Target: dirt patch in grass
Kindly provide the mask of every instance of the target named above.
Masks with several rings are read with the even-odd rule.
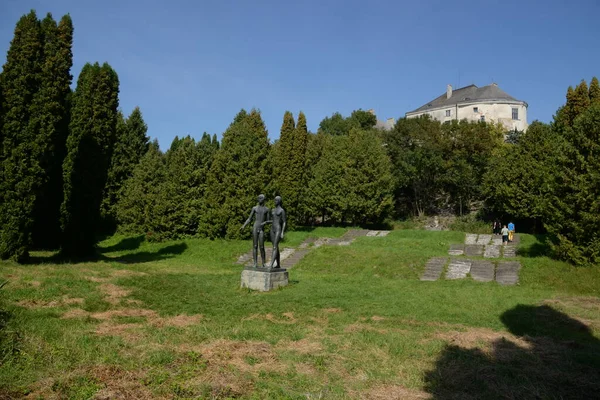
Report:
[[[323,350],[321,343],[305,338],[297,341],[281,341],[277,344],[276,348],[282,350],[290,350],[302,354],[312,354],[320,352]]]
[[[22,300],[16,303],[19,306],[31,309],[38,308],[51,308],[64,306],[66,305],[83,304],[84,300],[83,298],[72,298],[68,296],[64,296],[59,300],[54,300],[48,301],[42,300],[30,299]]]
[[[532,349],[531,341],[506,333],[484,328],[473,328],[463,331],[449,331],[436,333],[433,337],[446,341],[448,344],[458,346],[465,349],[481,349],[487,352],[491,351],[495,343],[509,342],[512,347],[517,346],[519,351]]]
[[[140,372],[127,371],[117,367],[111,366],[100,366],[92,369],[91,373],[93,377],[97,379],[104,387],[94,395],[93,399],[98,400],[129,399],[143,400],[148,399],[157,399],[161,398],[152,393],[149,389],[142,384],[144,374]]]
[[[369,331],[376,332],[381,334],[385,334],[389,331],[386,329],[377,328],[368,324],[357,322],[347,326],[344,328],[344,332],[348,333],[364,331]]]
[[[89,281],[97,283],[105,283],[110,281],[110,278],[106,278],[93,276],[86,276],[85,279],[87,279]]]
[[[242,319],[242,321],[253,320],[266,320],[278,324],[293,324],[297,322],[297,320],[294,316],[292,312],[286,312],[281,315],[286,319],[279,318],[270,313],[264,314],[253,314],[250,316]]]
[[[130,341],[135,340],[141,338],[141,335],[133,331],[133,330],[141,327],[141,324],[133,323],[120,324],[116,324],[111,322],[103,322],[97,326],[94,332],[98,335],[103,336],[119,336]]]
[[[326,308],[322,310],[326,313],[339,313],[343,311],[339,308]]]
[[[381,385],[379,386],[375,386],[365,391],[351,394],[351,398],[356,398],[368,400],[416,400],[433,399],[432,395],[422,391],[406,388],[400,385]]]
[[[371,319],[373,321],[377,321],[375,322],[381,321],[383,321],[387,318],[379,316],[374,315],[376,316],[372,316]]]
[[[34,280],[32,281],[26,282],[31,286],[36,287],[36,288],[41,286],[41,282],[39,281]]]
[[[106,301],[112,304],[119,304],[122,298],[127,296],[131,294],[131,290],[126,289],[116,285],[109,283],[105,283],[100,286],[100,290],[104,293]]]
[[[90,313],[82,309],[78,308],[74,308],[74,309],[69,310],[62,315],[61,318],[64,319],[79,318],[83,318],[87,317],[91,314]]]

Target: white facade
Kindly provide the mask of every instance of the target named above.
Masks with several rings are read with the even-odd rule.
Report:
[[[447,104],[434,105],[426,110],[422,110],[425,106],[411,112],[406,113],[406,118],[412,118],[427,114],[436,120],[443,122],[454,120],[483,121],[495,123],[498,122],[502,124],[506,130],[511,130],[515,129],[523,131],[527,130],[528,126],[527,119],[527,103],[514,99],[468,99],[459,97],[454,101],[453,92],[451,86],[449,86],[443,102]]]

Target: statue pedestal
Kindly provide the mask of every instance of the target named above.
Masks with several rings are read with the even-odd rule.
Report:
[[[288,285],[288,273],[286,269],[278,268],[271,269],[265,268],[257,268],[247,267],[242,271],[241,278],[241,287],[261,291],[268,291]]]

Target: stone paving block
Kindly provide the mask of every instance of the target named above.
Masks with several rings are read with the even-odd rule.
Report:
[[[485,247],[483,256],[486,258],[499,258],[500,256],[500,252],[501,246],[493,245],[486,245]]]
[[[469,245],[474,244],[476,244],[478,235],[476,234],[466,234],[465,240],[465,244]]]
[[[489,261],[479,260],[475,260],[472,264],[470,272],[471,276],[475,281],[484,282],[488,282],[494,280],[494,263]]]
[[[484,246],[482,245],[465,245],[465,247],[464,254],[468,256],[479,256],[483,255]]]
[[[450,261],[446,275],[446,279],[454,280],[455,279],[464,279],[470,271],[472,262],[471,260],[459,260],[455,259]]]
[[[388,235],[391,231],[380,231],[378,236],[380,237],[384,237]]]
[[[309,251],[309,249],[299,249],[301,250],[296,250],[294,253],[284,260],[281,261],[282,265],[282,268],[290,269],[291,268],[297,264]]]
[[[502,237],[500,236],[494,236],[492,239],[492,244],[495,245],[502,245]]]
[[[434,281],[439,279],[445,266],[447,262],[447,258],[431,258],[427,263],[424,271],[420,279],[422,281]]]
[[[492,238],[492,235],[486,234],[480,234],[478,237],[476,244],[483,245],[485,245],[489,244]]]
[[[369,231],[366,235],[367,237],[371,237],[376,236],[379,234],[379,231]]]
[[[449,255],[463,255],[464,253],[464,245],[462,244],[452,244],[450,245],[450,249],[448,252]]]
[[[502,246],[503,248],[503,257],[508,258],[517,256],[516,255],[516,251],[517,247],[515,245],[509,244],[511,245],[506,245]]]
[[[506,285],[514,285],[518,283],[519,273],[521,266],[519,262],[509,261],[502,261],[504,262],[499,262],[496,271],[496,280],[499,284]]]

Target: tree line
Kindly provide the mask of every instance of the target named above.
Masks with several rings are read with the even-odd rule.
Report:
[[[151,142],[139,107],[126,117],[119,108],[119,79],[109,64],[87,63],[80,72],[75,90],[71,91],[73,25],[68,14],[57,23],[50,14],[40,21],[33,10],[18,21],[0,78],[0,258],[26,262],[30,249],[60,249],[65,257],[93,256],[99,233],[145,234],[150,241],[195,236],[211,238],[246,238],[248,234],[239,229],[259,193],[282,196],[291,227],[316,224],[379,224],[396,218],[445,212],[461,214],[477,209],[491,215],[525,219],[549,233],[557,255],[579,264],[598,262],[598,178],[599,88],[597,78],[567,91],[567,103],[559,109],[551,125],[534,122],[526,132],[505,132],[500,125],[483,122],[453,121],[443,124],[426,116],[410,119],[400,118],[390,131],[376,129],[376,116],[359,108],[346,117],[337,112],[322,120],[316,133],[308,132],[305,114],[284,113],[278,141],[271,142],[259,110],[240,110],[218,142],[216,135],[176,137],[166,151],[161,151],[157,140]]]

